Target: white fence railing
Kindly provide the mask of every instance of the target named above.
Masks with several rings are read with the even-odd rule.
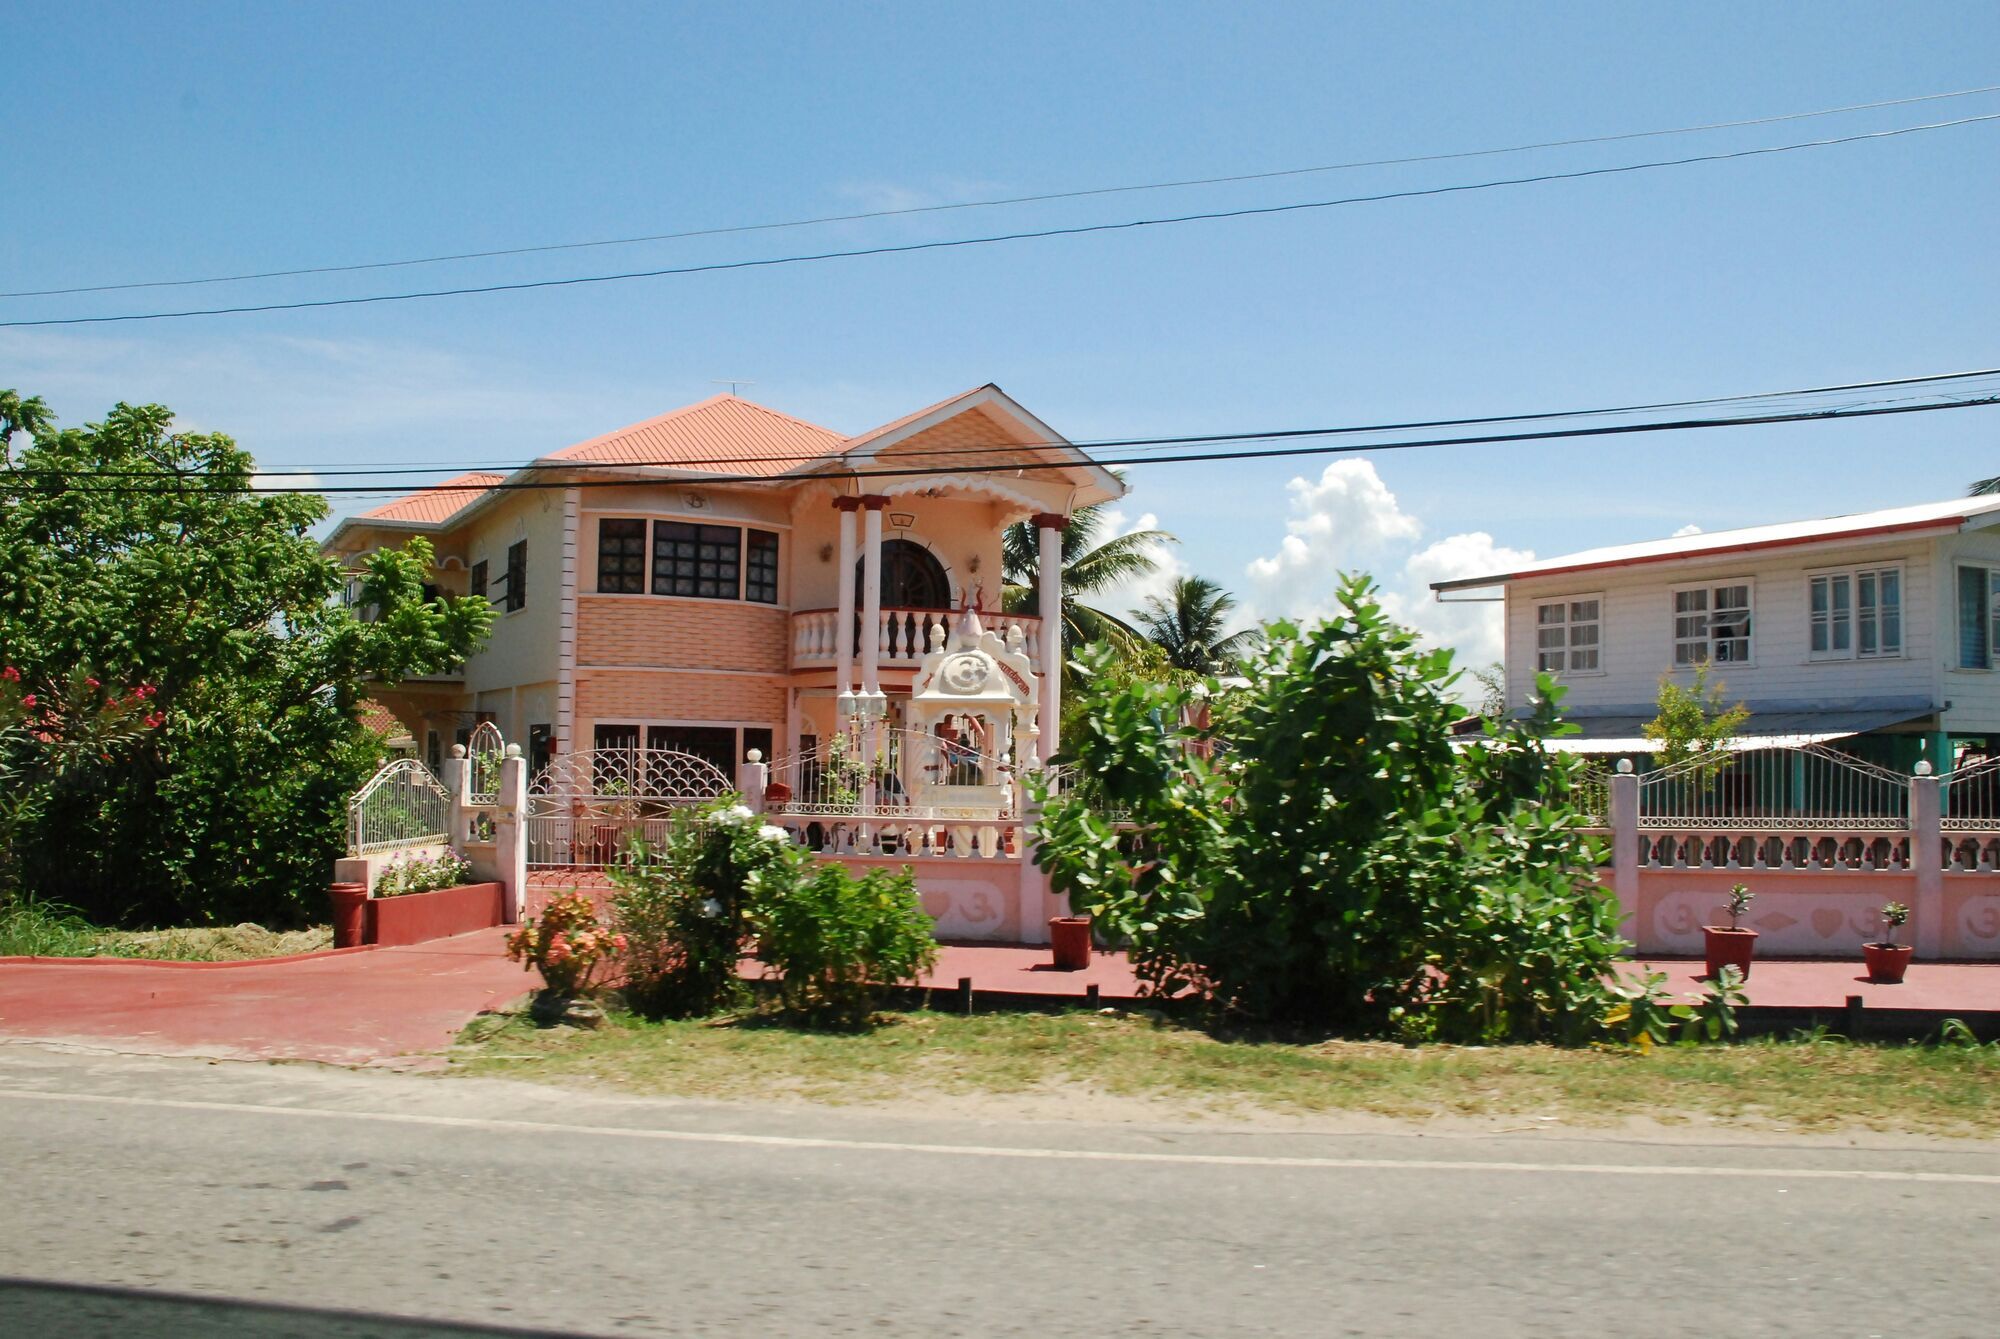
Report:
[[[500,772],[505,750],[505,741],[497,726],[489,721],[479,723],[472,732],[468,741],[466,762],[469,776],[469,803],[476,805],[496,804]]]
[[[1740,751],[1719,759],[1694,759],[1644,775],[1639,782],[1639,827],[1653,829],[1731,830],[1900,831],[1909,827],[1910,778],[1821,745]]]
[[[930,628],[941,627],[948,636],[959,611],[906,608],[882,609],[873,632],[878,664],[885,667],[911,667],[921,660],[928,649]],[[792,616],[792,665],[833,665],[838,653],[838,611],[829,609],[799,611]],[[1038,617],[979,610],[982,625],[1006,638],[1011,628],[1020,628],[1024,653],[1034,659],[1040,656],[1041,623]],[[857,655],[866,645],[869,631],[861,627],[858,613],[855,617]]]
[[[831,736],[811,750],[780,757],[771,764],[772,789],[766,791],[765,806],[769,821],[787,828],[812,849],[836,853],[936,855],[993,858],[1017,855],[1020,848],[1020,798],[1014,761],[979,750],[975,741],[952,738],[912,728],[884,726]]]
[[[421,762],[406,757],[386,764],[358,791],[348,804],[348,852],[352,856],[448,841],[452,802],[446,790]]]
[[[714,763],[698,756],[674,750],[641,748],[605,748],[566,754],[555,759],[528,783],[527,862],[530,866],[603,866],[622,861],[634,836],[655,845],[665,841],[680,811],[730,794],[735,786]]]

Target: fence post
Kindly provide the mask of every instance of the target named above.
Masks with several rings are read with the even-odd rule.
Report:
[[[769,779],[770,766],[764,759],[761,750],[751,749],[737,768],[736,785],[744,804],[754,812],[761,813],[765,812],[765,793]]]
[[[1916,956],[1924,958],[1941,957],[1944,925],[1941,784],[1928,761],[1919,761],[1910,783],[1909,823],[1910,827],[1910,862],[1915,878],[1912,912]]]
[[[493,814],[495,859],[503,885],[503,902],[505,921],[510,924],[519,923],[525,899],[527,855],[526,805],[527,765],[518,743],[506,746],[500,770]]]
[[[465,745],[453,744],[449,757],[444,760],[444,774],[441,779],[449,798],[450,812],[448,831],[449,845],[461,855],[471,836],[472,813],[470,806],[471,765]]]
[[[1039,842],[1040,805],[1023,787],[1024,798],[1020,811],[1018,874],[1021,942],[1029,944],[1050,943],[1050,934],[1047,923],[1049,916],[1069,914],[1065,898],[1060,906],[1051,907],[1051,893],[1047,876],[1034,859]]]
[[[1646,930],[1638,923],[1640,862],[1639,851],[1640,784],[1630,759],[1620,758],[1608,786],[1608,816],[1612,846],[1612,886],[1625,921],[1631,922],[1630,935],[1639,951],[1650,951],[1650,945],[1642,941]]]

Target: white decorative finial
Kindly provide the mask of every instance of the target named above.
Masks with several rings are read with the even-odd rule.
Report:
[[[1627,758],[1622,758],[1617,761],[1616,768],[1617,772],[1622,775],[1631,775],[1634,769],[1631,759]]]

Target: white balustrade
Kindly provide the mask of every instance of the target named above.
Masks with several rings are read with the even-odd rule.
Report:
[[[912,669],[928,651],[930,630],[939,626],[949,633],[958,611],[886,607],[878,613],[874,633],[879,666]],[[792,617],[792,662],[795,667],[832,665],[837,653],[838,613],[835,609],[797,611]],[[982,624],[1006,638],[1011,628],[1018,627],[1022,633],[1024,654],[1038,660],[1041,648],[1041,621],[1038,617],[981,611]]]

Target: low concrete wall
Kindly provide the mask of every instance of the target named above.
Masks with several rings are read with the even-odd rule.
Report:
[[[968,859],[953,857],[840,855],[823,857],[841,864],[858,878],[875,868],[909,869],[914,873],[925,912],[934,919],[939,939],[1012,943],[1047,942],[1046,918],[1055,912],[1035,889],[1024,890],[1022,861],[1011,859]],[[1039,872],[1029,866],[1028,880],[1038,883]]]
[[[495,881],[420,893],[368,900],[364,942],[384,946],[408,945],[457,935],[505,923],[504,885]]]
[[[1703,951],[1702,925],[1728,924],[1727,904],[1730,888],[1741,882],[1756,895],[1743,926],[1759,931],[1758,952],[1767,955],[1861,959],[1861,944],[1881,937],[1880,908],[1891,900],[1921,909],[1916,872],[1908,870],[1642,869],[1635,872],[1636,896],[1623,900],[1624,934],[1635,942],[1640,954],[1699,956]],[[1936,958],[1976,960],[2000,960],[2000,875],[1992,872],[1946,872],[1938,926],[1922,928],[1914,917],[1901,936],[1904,943],[1929,930],[1936,934]]]
[[[434,860],[453,851],[449,843],[439,842],[381,851],[361,856],[351,856],[335,859],[333,881],[338,882],[359,882],[372,891],[381,873],[391,864],[416,860]]]

